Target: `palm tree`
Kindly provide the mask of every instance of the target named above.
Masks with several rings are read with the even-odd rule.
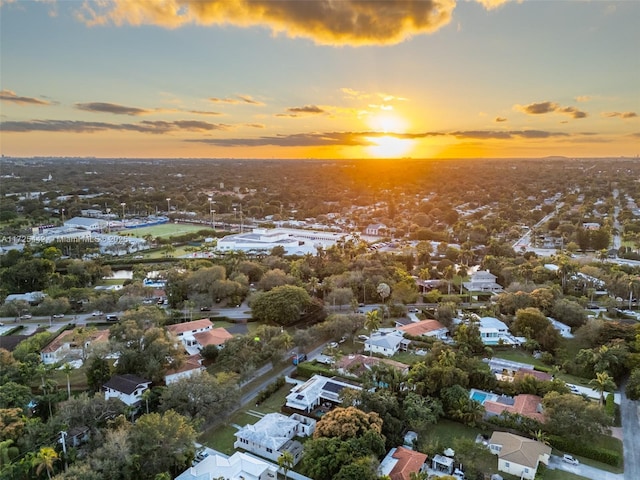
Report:
[[[51,480],[51,473],[53,470],[53,463],[59,459],[57,452],[53,448],[49,447],[42,447],[34,458],[33,460],[33,464],[36,468],[35,474],[39,476],[43,470],[46,470],[49,480]]]
[[[617,387],[612,377],[606,372],[596,372],[596,378],[591,380],[589,383],[594,389],[600,393],[600,404],[603,405],[604,403],[604,392],[613,390]]]
[[[364,325],[371,335],[381,327],[381,321],[378,310],[370,310],[365,315],[365,320]],[[370,347],[370,356],[372,351]]]
[[[289,451],[285,451],[278,457],[278,463],[279,467],[283,469],[285,480],[286,480],[288,472],[293,466],[294,460],[293,454]]]
[[[67,382],[67,386],[68,398],[69,400],[71,396],[70,381],[70,374],[73,370],[73,368],[69,363],[65,363],[62,369],[64,373],[66,376]]]
[[[144,391],[141,396],[141,399],[145,401],[146,409],[146,413],[149,414],[149,399],[150,399],[152,395],[152,390],[150,389],[148,389]]]

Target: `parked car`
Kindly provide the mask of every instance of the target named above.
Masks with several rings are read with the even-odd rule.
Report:
[[[562,458],[562,461],[569,464],[574,465],[579,465],[579,461],[574,457],[573,456],[568,454],[564,454]]]
[[[365,335],[359,335],[358,338],[359,340],[364,341],[368,340],[369,337]]]
[[[335,342],[330,342],[328,345],[328,347],[333,348],[337,348],[339,346],[337,342],[333,341]]]
[[[103,314],[103,312],[101,311],[93,311],[91,315],[95,317],[98,316],[102,316]]]
[[[118,321],[118,317],[115,315],[107,315],[106,317],[106,321],[112,322],[116,322]]]
[[[64,318],[65,315],[62,313],[58,314],[54,314],[53,317],[54,318]]]
[[[31,314],[24,314],[19,317],[24,320],[33,318]]]

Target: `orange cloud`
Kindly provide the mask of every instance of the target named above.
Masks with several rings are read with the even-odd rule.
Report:
[[[14,103],[21,105],[49,105],[52,103],[50,102],[31,97],[18,96],[14,91],[4,89],[0,91],[0,101],[6,101]]]
[[[77,14],[78,19],[89,25],[123,24],[138,25],[152,24],[174,29],[187,24],[210,25],[223,25],[230,24],[240,27],[266,26],[275,34],[308,38],[318,44],[331,45],[387,45],[399,43],[414,35],[430,33],[449,23],[457,0],[403,0],[391,1],[369,0],[317,0],[295,1],[251,0],[169,0],[159,1],[137,0],[115,0],[111,2],[85,2]],[[487,8],[493,8],[505,0],[479,0]]]

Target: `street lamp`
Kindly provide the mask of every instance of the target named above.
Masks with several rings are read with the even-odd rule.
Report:
[[[171,213],[170,212],[170,204],[171,198],[166,198],[167,204],[167,214]]]
[[[211,220],[211,226],[215,231],[214,215],[213,204],[214,202],[212,197],[209,197],[208,199],[209,203]]]

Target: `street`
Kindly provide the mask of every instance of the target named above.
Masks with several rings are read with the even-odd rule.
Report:
[[[639,477],[627,477],[626,475],[613,473],[583,464],[573,465],[564,462],[560,456],[551,455],[548,468],[551,469],[566,471],[593,480],[630,480],[632,479],[637,480]]]
[[[629,400],[625,394],[626,382],[620,386],[621,396],[621,405],[620,409],[623,432],[624,464],[625,469],[624,476],[624,480],[640,480],[640,402]]]

